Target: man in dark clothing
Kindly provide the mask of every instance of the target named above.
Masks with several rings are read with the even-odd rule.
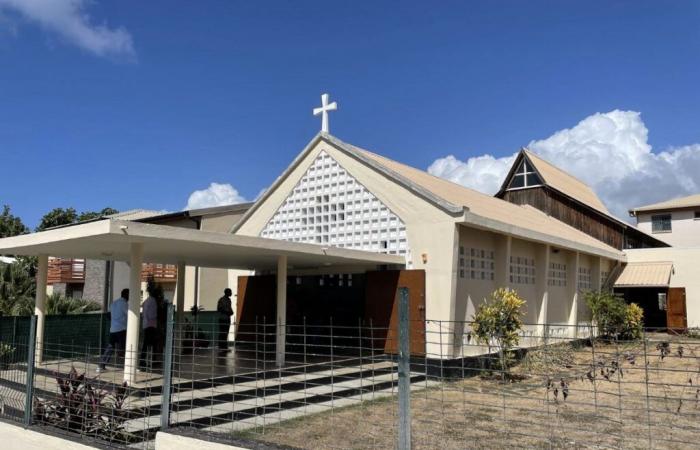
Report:
[[[227,288],[224,291],[224,295],[218,300],[217,309],[219,316],[218,348],[223,351],[228,350],[228,335],[230,327],[231,316],[233,315],[232,304],[231,299],[232,293],[231,289]]]

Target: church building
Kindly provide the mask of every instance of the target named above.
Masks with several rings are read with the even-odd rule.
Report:
[[[343,316],[352,324],[361,319],[388,324],[397,287],[409,286],[412,317],[425,319],[424,341],[417,346],[430,354],[438,351],[434,340],[441,335],[453,358],[475,349],[462,345],[462,337],[468,335],[462,323],[470,320],[478,304],[498,287],[513,287],[527,301],[525,346],[529,336],[549,336],[574,337],[591,318],[580,293],[614,283],[612,276],[625,260],[623,249],[626,245],[656,245],[656,240],[612,218],[590,188],[528,152],[522,151],[499,197],[483,194],[346,143],[326,132],[319,133],[231,230],[236,234],[399,255],[405,259],[405,267],[380,267],[377,272],[353,273],[334,266],[296,273],[290,267],[291,285],[309,283],[352,287],[357,295],[342,298],[342,307],[331,298],[310,300],[306,291],[289,286],[287,320],[311,314],[343,321]],[[267,275],[260,274],[239,280],[238,314],[240,322],[267,314],[274,318],[274,286],[264,295]],[[559,217],[542,210],[541,204],[552,206],[557,194],[568,216]],[[581,204],[580,212],[573,224],[566,221]],[[522,199],[530,195],[534,204]],[[539,194],[526,189],[538,187]]]

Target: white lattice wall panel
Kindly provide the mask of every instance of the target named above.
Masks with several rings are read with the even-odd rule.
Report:
[[[262,237],[305,243],[311,243],[355,249],[402,255],[410,255],[406,237],[406,232],[404,223],[328,154],[322,151],[302,177],[289,196],[261,232]]]

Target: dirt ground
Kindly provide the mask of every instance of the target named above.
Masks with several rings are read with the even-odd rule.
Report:
[[[511,369],[511,381],[504,381],[501,373],[449,380],[412,393],[412,447],[420,449],[509,448],[667,448],[671,449],[700,448],[700,358],[700,340],[662,334],[651,334],[644,340],[622,343],[596,342],[594,346],[563,344],[542,348],[529,353]],[[309,449],[342,448],[394,448],[396,444],[397,397],[391,397],[301,418],[243,433],[243,437],[265,442]]]

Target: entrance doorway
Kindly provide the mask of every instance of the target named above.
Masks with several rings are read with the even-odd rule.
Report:
[[[644,310],[644,327],[652,329],[665,329],[677,331],[684,330],[687,326],[687,319],[685,297],[685,288],[649,287],[615,288],[615,293],[621,294],[627,303],[636,303]]]
[[[425,272],[421,270],[385,270],[367,272],[363,274],[344,274],[289,276],[287,280],[287,351],[296,352],[301,345],[313,353],[323,353],[332,350],[354,349],[360,346],[367,350],[393,353],[397,350],[398,304],[398,289],[406,286],[409,290],[409,298],[411,325],[411,353],[417,355],[425,355]],[[276,319],[276,279],[274,275],[242,276],[238,278],[238,294],[236,340],[239,344],[252,343],[259,344],[262,338],[268,343],[274,344],[274,330]]]

